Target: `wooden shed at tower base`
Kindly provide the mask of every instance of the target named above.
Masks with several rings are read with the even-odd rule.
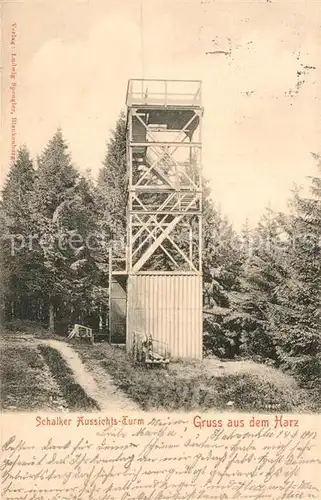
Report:
[[[136,332],[149,335],[161,345],[166,345],[172,359],[200,359],[202,355],[202,277],[198,275],[165,275],[158,275],[146,274],[144,275],[129,275],[127,290],[127,326],[126,349],[131,352],[134,336]]]

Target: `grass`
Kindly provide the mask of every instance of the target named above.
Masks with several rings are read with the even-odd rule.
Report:
[[[102,367],[113,377],[115,384],[137,403],[143,410],[152,411],[160,410],[177,411],[207,410],[212,409],[224,411],[231,407],[235,411],[249,411],[266,412],[271,411],[294,412],[301,412],[314,411],[314,407],[306,392],[287,384],[277,383],[278,379],[274,371],[262,370],[257,373],[230,373],[213,376],[206,368],[206,362],[191,362],[185,361],[173,363],[168,370],[158,368],[150,369],[140,366],[136,366],[123,350],[106,345],[98,345],[91,347],[75,344],[74,347],[80,355],[83,361],[89,368],[92,360],[99,360]]]
[[[60,354],[57,350],[49,346],[43,345],[39,345],[38,348],[50,369],[54,375],[70,410],[83,410],[87,411],[94,410],[99,410],[99,407],[95,401],[87,395],[83,388],[74,380],[73,373]]]
[[[31,334],[31,324],[30,329],[23,325],[19,330],[9,329],[2,331],[1,348],[1,407],[3,411],[31,411],[92,410],[99,409],[95,401],[89,398],[81,386],[75,382],[72,371],[61,356],[59,352],[48,346],[39,344],[34,338],[44,338],[45,333],[38,329],[36,336]]]
[[[135,365],[123,349],[109,346],[105,343],[92,345],[68,342],[79,354],[89,370],[98,364],[113,378],[115,384],[144,410],[151,411],[163,410],[170,411],[214,410],[219,411],[233,410],[251,412],[311,412],[320,411],[320,396],[316,389],[302,389],[292,377],[276,369],[250,361],[234,361],[222,362],[217,358],[194,361],[171,362],[168,370],[158,368],[150,369]],[[1,390],[1,401],[3,410],[53,410],[62,409],[91,411],[99,409],[96,402],[88,396],[80,385],[75,382],[72,371],[56,349],[39,343],[37,339],[52,338],[62,338],[54,336],[49,336],[47,331],[33,325],[22,324],[5,331],[2,337]]]
[[[1,341],[1,406],[4,411],[34,411],[40,409],[53,410],[64,406],[65,402],[58,388],[50,378],[50,374],[44,360],[33,343],[13,338],[7,335],[5,340]]]

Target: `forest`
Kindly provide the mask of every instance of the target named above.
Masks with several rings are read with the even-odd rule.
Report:
[[[65,335],[69,325],[75,322],[85,324],[102,333],[108,330],[108,263],[110,246],[115,252],[124,250],[127,194],[125,116],[120,115],[106,149],[97,180],[93,180],[90,173],[82,174],[73,166],[71,154],[60,128],[33,162],[26,145],[18,150],[16,162],[11,165],[3,190],[0,210],[1,226],[1,315],[4,325],[17,321],[34,322],[45,326],[53,333]],[[314,153],[316,176],[309,178],[310,194],[305,196],[298,187],[289,193],[289,210],[285,213],[276,213],[268,207],[253,230],[246,221],[238,234],[212,198],[206,178],[204,182],[203,207],[204,355],[213,354],[224,360],[246,358],[278,367],[293,374],[304,386],[320,390],[321,384],[321,156]]]

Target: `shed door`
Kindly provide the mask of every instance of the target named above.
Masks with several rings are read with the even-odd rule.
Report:
[[[110,292],[110,303],[109,328],[110,342],[114,344],[126,344],[126,326],[127,304],[127,277],[121,276],[112,276]]]

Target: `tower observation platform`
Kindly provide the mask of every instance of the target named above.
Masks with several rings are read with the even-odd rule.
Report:
[[[119,338],[131,350],[135,333],[150,335],[161,344],[166,343],[173,358],[202,358],[202,230],[201,125],[203,113],[200,81],[154,80],[135,80],[128,81],[126,100],[127,110],[127,160],[128,182],[127,227],[127,243],[124,269],[117,270],[111,265],[110,276],[110,340],[119,343]]]

